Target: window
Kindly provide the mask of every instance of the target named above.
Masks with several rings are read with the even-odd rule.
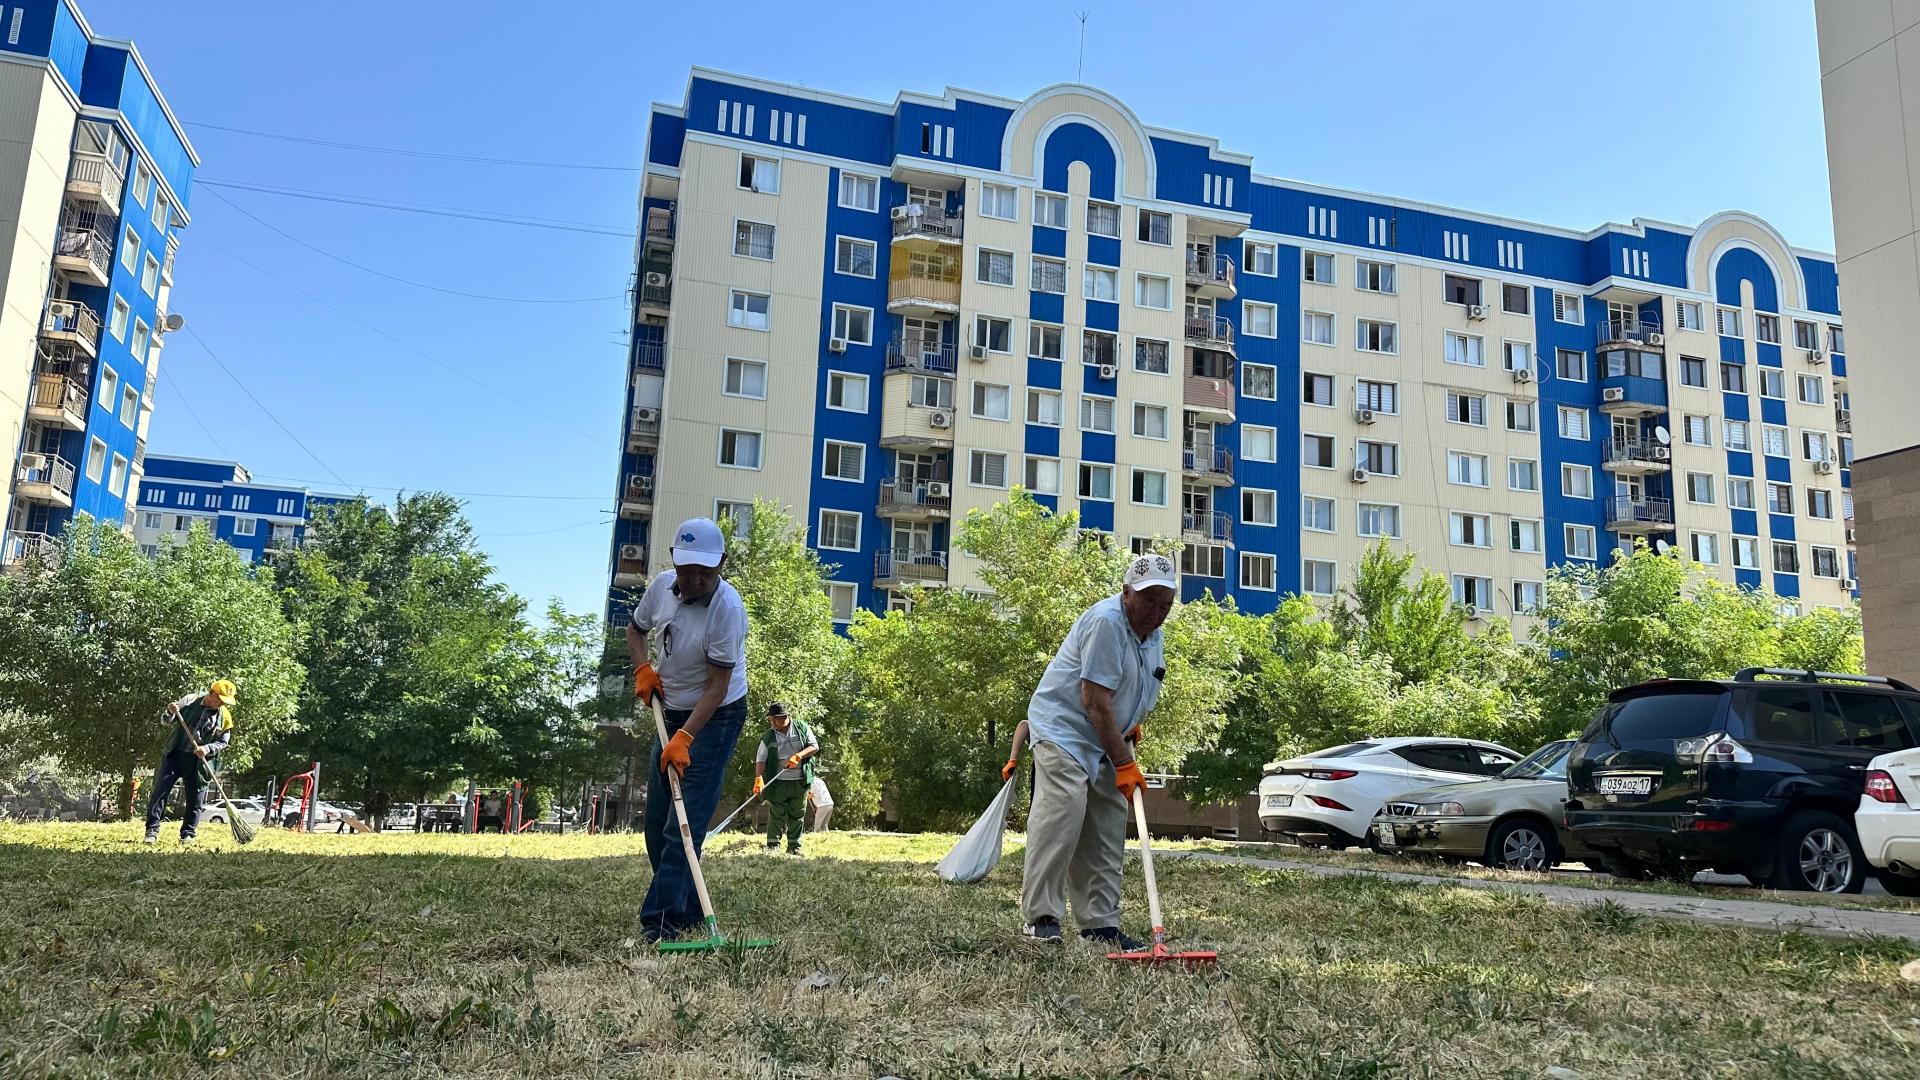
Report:
[[[1580,296],[1556,292],[1553,296],[1553,309],[1554,319],[1558,322],[1573,325],[1582,325],[1584,320]]]
[[[1826,578],[1836,578],[1840,576],[1838,559],[1836,549],[1829,547],[1811,546],[1809,550],[1812,565],[1811,570],[1812,576]],[[125,463],[116,457],[116,467]]]
[[[1711,419],[1706,416],[1689,414],[1684,417],[1683,429],[1685,442],[1690,445],[1711,446]]]
[[[1170,374],[1170,347],[1168,341],[1136,337],[1134,365],[1136,371],[1163,375]]]
[[[1829,325],[1829,351],[1836,353],[1844,353],[1846,349],[1843,327],[1837,325]]]
[[[1014,281],[1014,256],[1008,252],[982,248],[977,251],[976,280],[982,283],[1005,286],[1012,286]]]
[[[1481,304],[1482,284],[1480,280],[1457,275],[1446,275],[1443,284],[1443,297],[1446,303],[1464,305],[1477,305]]]
[[[827,407],[834,410],[864,413],[868,411],[869,380],[867,376],[845,372],[831,371],[828,375]]]
[[[1118,272],[1115,268],[1096,266],[1089,266],[1084,269],[1083,280],[1083,297],[1090,300],[1117,302],[1117,280]]]
[[[1707,387],[1706,362],[1703,358],[1682,356],[1680,366],[1680,380],[1683,386],[1702,388]]]
[[[1036,190],[1033,201],[1035,225],[1059,229],[1067,229],[1068,213],[1067,200],[1065,196]]]
[[[1276,461],[1277,441],[1277,432],[1273,427],[1247,425],[1243,423],[1241,430],[1241,448],[1242,460],[1250,462],[1265,462],[1270,463]]]
[[[1273,490],[1251,489],[1242,489],[1241,521],[1246,524],[1269,526],[1277,523],[1276,494]]]
[[[1089,200],[1087,207],[1086,229],[1089,234],[1117,238],[1121,235],[1119,222],[1120,209],[1117,205]]]
[[[1560,437],[1571,440],[1585,441],[1589,439],[1588,414],[1584,409],[1565,406],[1558,406],[1558,429]]]
[[[1335,281],[1335,262],[1333,254],[1309,251],[1303,253],[1302,259],[1303,267],[1303,278],[1306,282],[1332,285]]]
[[[1716,307],[1716,325],[1717,331],[1721,336],[1736,337],[1741,337],[1741,312],[1736,308]]]
[[[1007,486],[1006,471],[1006,453],[979,450],[971,450],[969,461],[969,483],[976,486],[1003,488]]]
[[[151,512],[142,513],[142,527],[146,529],[159,529],[161,526],[162,514]]]
[[[840,177],[838,200],[840,207],[866,211],[878,211],[879,182],[876,178],[853,173],[843,172]]]
[[[1689,472],[1686,479],[1688,501],[1698,504],[1709,505],[1714,503],[1713,477],[1709,474]]]
[[[1809,488],[1807,492],[1807,508],[1808,516],[1813,518],[1830,519],[1834,516],[1833,512],[1832,493],[1826,490],[1817,488]]]
[[[176,504],[180,506],[191,507],[195,502],[195,493],[190,491],[182,491],[177,493]],[[178,529],[186,519],[184,515],[175,522]]]
[[[1061,464],[1059,458],[1030,456],[1025,459],[1024,486],[1031,492],[1038,494],[1057,495],[1060,491]]]
[[[1274,305],[1247,301],[1242,304],[1243,331],[1247,336],[1268,338],[1277,337],[1277,310]]]
[[[140,402],[140,392],[135,387],[128,385],[123,388],[119,416],[121,423],[128,428],[132,428],[136,426],[138,418]]]
[[[1773,514],[1791,515],[1793,511],[1793,489],[1790,484],[1776,483],[1766,483],[1767,511]]]
[[[1356,279],[1356,286],[1359,290],[1391,295],[1397,293],[1396,268],[1393,264],[1357,258],[1355,263]]]
[[[1387,476],[1398,476],[1398,445],[1394,443],[1366,440],[1361,440],[1356,443],[1356,465],[1372,474]]]
[[[1721,387],[1723,391],[1737,393],[1746,393],[1746,387],[1745,370],[1743,364],[1723,361],[1720,365],[1721,377]]]
[[[872,325],[873,313],[871,309],[837,304],[833,308],[832,336],[856,345],[870,345],[872,340]]]
[[[1734,536],[1731,545],[1731,563],[1734,567],[1742,569],[1759,569],[1758,538],[1750,537]]]
[[[1564,531],[1564,540],[1567,558],[1590,560],[1595,559],[1595,531],[1591,526],[1577,525],[1566,525]]]
[[[1784,457],[1789,456],[1788,443],[1788,432],[1786,428],[1772,425],[1762,425],[1762,451],[1765,456]]]
[[[1310,372],[1305,372],[1303,376],[1303,386],[1302,399],[1304,404],[1323,407],[1332,407],[1335,403],[1335,393],[1333,376]]]
[[[157,295],[158,280],[161,264],[152,254],[148,254],[145,259],[140,278],[140,283],[142,291],[151,297]]]
[[[1248,363],[1242,365],[1242,393],[1246,398],[1261,400],[1277,400],[1277,369],[1270,365]]]
[[[171,205],[164,195],[156,194],[153,209],[150,219],[152,225],[163,233],[168,226],[171,214]]]
[[[1534,432],[1537,428],[1535,403],[1527,401],[1508,400],[1505,406],[1507,430],[1517,432]]]
[[[1727,477],[1726,496],[1727,504],[1730,508],[1751,510],[1755,508],[1753,482],[1750,478],[1740,477]]]
[[[1303,496],[1302,511],[1302,528],[1307,531],[1334,532],[1336,528],[1335,503],[1333,499],[1314,496]]]
[[[836,239],[836,273],[872,279],[875,275],[877,246],[875,242],[842,236]]]
[[[1080,427],[1081,431],[1112,434],[1115,430],[1114,417],[1114,399],[1105,397],[1084,396],[1080,397]]]
[[[1355,384],[1356,408],[1371,410],[1379,414],[1398,415],[1397,383],[1363,379],[1358,379]]]
[[[1818,405],[1825,403],[1825,387],[1824,380],[1817,375],[1799,374],[1797,378],[1798,398],[1801,403]]]
[[[1513,606],[1516,614],[1535,614],[1541,609],[1544,599],[1544,586],[1541,581],[1515,580],[1513,584]]]
[[[1687,330],[1701,330],[1704,326],[1701,303],[1695,301],[1682,300],[1676,302],[1676,322],[1678,329]]]
[[[983,183],[981,190],[981,200],[979,212],[982,217],[1011,221],[1017,219],[1017,190],[1011,186],[989,183]]]
[[[762,436],[759,432],[722,428],[720,434],[719,464],[724,467],[754,470],[761,469]]]
[[[1839,463],[1845,467],[1851,467],[1854,459],[1853,439],[1847,435],[1839,438],[1840,448]]]
[[[1488,458],[1484,455],[1449,450],[1447,454],[1448,472],[1448,483],[1456,485],[1478,487],[1489,487],[1488,474]]]
[[[850,623],[853,619],[857,604],[857,587],[854,583],[829,581],[823,585],[830,600],[833,621],[838,624]]]
[[[136,162],[136,172],[132,192],[134,200],[138,205],[144,208],[148,205],[149,194],[153,187],[153,176],[143,162]]]
[[[1304,466],[1318,468],[1333,468],[1335,463],[1335,447],[1333,438],[1327,435],[1303,434],[1302,453],[1302,462]]]
[[[1062,396],[1059,391],[1040,389],[1028,389],[1026,419],[1028,423],[1051,427],[1061,427],[1062,413]]]
[[[1011,353],[1011,319],[980,315],[976,316],[973,344],[985,347],[991,352],[1002,353]]]
[[[855,482],[864,481],[865,463],[865,448],[862,444],[828,441],[824,444],[822,477]]]
[[[1831,453],[1828,442],[1828,435],[1823,432],[1802,430],[1803,450],[1803,459],[1809,461],[1824,461],[1828,459]]]
[[[1182,573],[1193,576],[1218,578],[1224,576],[1224,548],[1217,545],[1188,545],[1181,550]]]
[[[1747,452],[1751,450],[1749,425],[1746,421],[1728,420],[1724,422],[1724,445],[1727,450],[1732,451]]]
[[[1484,340],[1480,337],[1447,332],[1444,337],[1445,341],[1444,357],[1445,363],[1479,367],[1485,367]]]
[[[1563,464],[1561,468],[1561,493],[1564,497],[1588,499],[1593,498],[1592,471],[1591,466]]]
[[[1797,545],[1789,542],[1773,542],[1772,547],[1772,564],[1775,572],[1797,574],[1799,570],[1799,558]]]
[[[1132,472],[1132,501],[1137,504],[1152,506],[1166,506],[1166,472],[1136,468]]]
[[[1165,212],[1143,209],[1138,212],[1137,237],[1140,242],[1161,245],[1170,245],[1172,241],[1171,216]]]
[[[1527,286],[1508,283],[1502,286],[1502,310],[1507,313],[1526,315],[1530,313],[1530,290]]]
[[[1690,534],[1690,556],[1693,561],[1708,565],[1718,565],[1718,553],[1717,534],[1696,532]]]
[[[140,264],[141,244],[139,235],[129,226],[125,228],[121,248],[121,265],[131,273],[137,273]]]
[[[1116,365],[1117,348],[1117,336],[1104,331],[1084,330],[1082,334],[1082,362],[1089,365],[1112,366]]]
[[[1326,313],[1308,311],[1303,313],[1303,340],[1309,343],[1331,346],[1335,344],[1334,316]]]
[[[1143,274],[1138,274],[1136,278],[1136,306],[1143,308],[1157,310],[1171,310],[1170,278],[1164,276]]]
[[[1302,589],[1306,594],[1328,596],[1334,595],[1336,587],[1336,563],[1327,560],[1305,559],[1302,565]]]
[[[738,181],[739,188],[761,193],[777,194],[779,190],[780,164],[778,160],[742,153]]]
[[[1512,372],[1523,371],[1531,371],[1533,367],[1532,356],[1532,347],[1530,343],[1507,341],[1503,343],[1505,370]]]
[[[1452,580],[1454,600],[1457,605],[1473,611],[1493,611],[1493,591],[1490,579],[1465,575],[1453,575]]]
[[[230,505],[232,509],[240,511],[245,511],[250,509],[251,495],[236,495],[231,496]]]
[[[116,372],[110,367],[103,366],[100,380],[99,399],[104,402],[110,402],[116,398],[119,386],[119,378]]]
[[[1274,570],[1275,562],[1273,556],[1253,553],[1242,553],[1240,557],[1240,584],[1242,588],[1259,591],[1275,591]]]
[[[1588,382],[1587,360],[1585,353],[1576,350],[1558,349],[1556,353],[1556,377],[1564,381],[1577,382]]]
[[[124,495],[128,475],[128,459],[116,453],[112,457],[111,465],[108,474],[107,489],[109,493],[117,497]]]
[[[1785,399],[1784,380],[1784,374],[1779,368],[1759,368],[1759,394],[1762,398]]]
[[[1037,292],[1059,295],[1064,295],[1066,291],[1066,263],[1061,260],[1040,256],[1034,256],[1031,261],[1031,290]]]
[[[1793,325],[1795,347],[1804,350],[1814,350],[1819,348],[1819,338],[1818,325],[1810,321],[1795,319]]]
[[[1266,242],[1249,241],[1244,244],[1243,257],[1244,269],[1246,273],[1257,276],[1270,277],[1277,276],[1277,248],[1275,244]]]
[[[1456,546],[1489,547],[1489,525],[1490,519],[1486,516],[1453,511],[1449,513],[1450,529],[1450,542]]]
[[[1363,502],[1356,505],[1357,535],[1367,538],[1400,538],[1400,511],[1398,506]]]
[[[1778,344],[1780,340],[1780,325],[1779,316],[1765,313],[1756,313],[1755,320],[1756,340],[1765,343]]]
[[[1037,323],[1030,323],[1029,355],[1033,357],[1058,361],[1063,359],[1063,327]]]
[[[152,335],[150,330],[144,319],[136,318],[134,322],[134,331],[129,343],[130,350],[137,361],[143,364],[147,361]]]
[[[1007,385],[985,383],[976,381],[971,384],[971,415],[978,418],[1005,421],[1010,419],[1010,389]]]
[[[1525,519],[1511,519],[1509,533],[1510,551],[1536,554],[1542,552],[1542,527],[1540,521]]]
[[[768,330],[770,323],[770,299],[769,295],[732,290],[730,298],[729,325],[752,330]]]
[[[766,399],[767,365],[764,361],[729,358],[725,361],[723,394],[756,399]]]
[[[1529,459],[1509,458],[1508,463],[1508,488],[1513,491],[1534,492],[1539,490],[1539,468],[1537,460]]]
[[[1393,323],[1364,319],[1358,319],[1355,348],[1360,351],[1393,354],[1397,353],[1397,325]]]
[[[254,517],[237,517],[234,522],[234,534],[238,536],[256,536],[259,519]]]
[[[861,514],[830,510],[821,510],[817,535],[817,547],[828,550],[859,551],[860,539],[862,520]]]
[[[109,322],[109,331],[116,340],[125,341],[130,318],[130,306],[116,295],[114,299]]]
[[[1477,426],[1486,426],[1485,410],[1486,396],[1478,394],[1468,394],[1457,391],[1449,390],[1446,397],[1446,418],[1449,422]]]
[[[773,260],[775,249],[775,226],[747,221],[737,221],[733,254],[737,256],[766,260]]]
[[[1166,406],[1136,402],[1133,407],[1133,434],[1137,437],[1160,440],[1169,438],[1168,410]]]
[[[1084,500],[1103,501],[1113,501],[1113,466],[1105,464],[1081,463],[1080,468],[1079,497]]]

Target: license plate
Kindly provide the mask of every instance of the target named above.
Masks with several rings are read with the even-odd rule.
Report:
[[[1374,825],[1374,830],[1377,842],[1382,846],[1397,846],[1397,839],[1393,825],[1389,823],[1379,823]]]
[[[1650,795],[1653,787],[1653,778],[1649,776],[1603,776],[1598,779],[1598,789],[1601,794],[1626,795]]]
[[[1291,806],[1293,801],[1293,796],[1288,794],[1266,796],[1266,808],[1287,808]]]

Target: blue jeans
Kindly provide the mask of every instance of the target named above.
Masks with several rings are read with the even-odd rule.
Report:
[[[181,829],[181,839],[191,839],[196,831],[204,795],[205,779],[199,759],[188,750],[166,754],[155,773],[146,816],[146,832],[158,833],[166,803],[177,781],[184,781],[184,804]]]
[[[670,784],[658,761],[664,748],[656,736],[649,759],[645,814],[645,842],[653,875],[641,908],[642,929],[650,936],[671,937],[705,925],[678,828]],[[690,762],[680,784],[696,853],[701,849],[710,822],[716,810],[725,773],[743,729],[747,711],[745,697],[717,708],[690,747]],[[688,711],[666,710],[664,716],[669,736],[678,731],[690,716]]]

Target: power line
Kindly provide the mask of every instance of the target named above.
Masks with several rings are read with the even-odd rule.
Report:
[[[167,369],[163,367],[159,371],[160,376],[176,393],[187,412],[215,449],[224,459],[232,456],[219,442],[194,408],[188,395],[172,379]]]
[[[195,186],[254,192],[323,202],[366,207],[431,216],[505,224],[529,228],[631,239],[634,231],[595,223],[579,222],[522,215],[511,215],[463,208],[443,207],[252,183],[196,178]]]
[[[638,172],[638,167],[534,160],[497,158],[436,152],[330,140],[186,120],[187,126],[291,142],[364,152],[498,165],[595,171]]]
[[[280,430],[311,458],[344,486],[347,482],[296,435],[254,394],[191,327],[182,328],[240,389]]]
[[[491,301],[533,304],[566,304],[600,302],[621,299],[623,294],[586,298],[571,298],[551,299],[499,296],[446,288],[394,275],[354,261],[319,247],[276,226],[248,210],[218,190],[209,189],[208,193],[265,228],[296,244],[337,262],[387,280],[438,293]]]

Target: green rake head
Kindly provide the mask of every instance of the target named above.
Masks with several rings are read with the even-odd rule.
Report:
[[[770,939],[730,939],[720,932],[714,919],[710,916],[706,921],[707,938],[702,939],[662,940],[657,945],[658,952],[665,953],[739,951],[772,947],[775,943]]]

